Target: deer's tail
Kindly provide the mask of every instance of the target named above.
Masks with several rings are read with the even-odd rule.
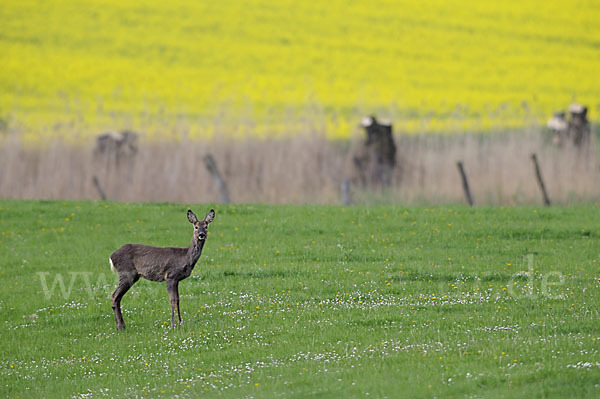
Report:
[[[109,257],[110,267],[112,271],[116,271],[116,269],[114,265],[111,257]]]

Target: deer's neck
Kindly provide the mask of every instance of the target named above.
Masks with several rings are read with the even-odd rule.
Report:
[[[205,240],[198,240],[194,237],[189,247],[188,248],[188,254],[189,260],[191,265],[194,266],[198,260],[201,254],[204,244]]]

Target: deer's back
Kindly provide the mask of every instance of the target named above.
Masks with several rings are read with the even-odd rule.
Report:
[[[126,244],[112,254],[111,258],[115,267],[119,273],[126,272],[135,273],[140,275],[146,279],[153,281],[164,281],[167,273],[170,275],[180,270],[186,269],[187,248],[163,247],[159,247],[137,244]]]

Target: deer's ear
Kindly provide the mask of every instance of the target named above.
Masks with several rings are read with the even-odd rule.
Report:
[[[190,210],[188,210],[187,215],[188,219],[190,222],[191,223],[197,223],[198,221],[198,220],[195,214]]]
[[[206,223],[210,223],[214,220],[215,214],[215,213],[214,209],[211,209],[207,214],[204,219]]]

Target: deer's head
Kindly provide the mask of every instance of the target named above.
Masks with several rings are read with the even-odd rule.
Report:
[[[199,220],[194,213],[190,210],[188,210],[187,215],[188,219],[194,226],[194,239],[198,241],[202,241],[206,239],[208,227],[210,223],[214,220],[215,214],[214,209],[211,209],[206,215],[203,220]]]

